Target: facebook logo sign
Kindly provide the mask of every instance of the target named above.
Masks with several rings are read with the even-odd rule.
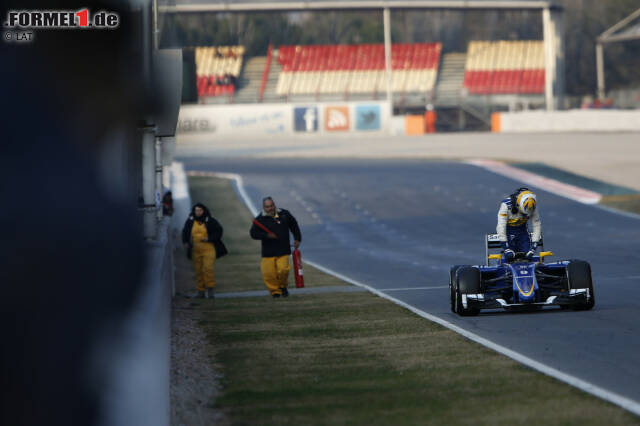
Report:
[[[361,105],[356,107],[356,130],[380,130],[381,123],[380,122],[380,107],[377,105]]]
[[[318,112],[316,107],[295,107],[294,110],[294,127],[295,131],[300,132],[316,132],[318,129]]]

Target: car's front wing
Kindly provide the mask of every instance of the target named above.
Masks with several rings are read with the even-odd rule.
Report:
[[[502,308],[506,309],[556,305],[557,306],[567,306],[585,304],[591,297],[588,289],[572,289],[567,292],[558,292],[558,294],[551,295],[544,301],[539,302],[517,303],[509,303],[503,298],[498,295],[488,293],[468,294],[461,294],[463,308],[492,309]]]

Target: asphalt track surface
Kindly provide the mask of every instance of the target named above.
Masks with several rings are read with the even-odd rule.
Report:
[[[419,309],[563,372],[640,403],[640,261],[640,219],[616,213],[595,206],[582,204],[536,188],[545,239],[545,249],[554,251],[554,260],[581,259],[591,262],[597,303],[593,310],[584,312],[562,311],[555,307],[532,313],[510,313],[502,311],[484,311],[479,316],[462,318],[450,312],[448,298],[448,274],[450,266],[456,264],[480,264],[484,262],[484,233],[494,232],[499,201],[521,183],[465,163],[429,161],[262,159],[183,158],[186,170],[238,173],[243,177],[245,188],[254,205],[259,206],[263,196],[272,195],[277,206],[289,209],[301,224],[303,239],[301,249],[305,258],[379,290]]]

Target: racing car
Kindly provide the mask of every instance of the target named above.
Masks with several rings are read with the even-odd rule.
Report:
[[[524,253],[516,253],[514,259],[508,262],[503,253],[495,253],[502,248],[497,234],[485,234],[485,265],[456,265],[451,268],[449,284],[451,311],[462,316],[478,315],[481,309],[495,309],[503,308],[507,310],[540,309],[546,306],[558,306],[564,309],[589,310],[596,304],[590,264],[581,260],[568,260],[549,263],[545,263],[545,258],[554,255],[549,251],[544,251],[542,239],[537,246],[541,248],[540,253],[528,259]]]

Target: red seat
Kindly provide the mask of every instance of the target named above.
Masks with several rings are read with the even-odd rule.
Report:
[[[534,86],[535,93],[544,93],[545,89],[545,70],[541,69],[542,70],[536,70],[535,75],[535,88]]]
[[[545,87],[545,69],[534,69],[532,70],[526,70],[522,71],[521,81],[519,91],[519,93],[526,94],[539,94],[544,93]]]
[[[497,94],[505,93],[506,88],[507,72],[502,70],[497,70],[492,72],[491,85],[488,89],[488,93]]]
[[[491,71],[482,70],[480,71],[465,71],[464,84],[470,94],[488,94],[491,88],[492,81],[493,77]]]
[[[352,71],[385,70],[385,51],[383,43],[366,43],[368,44],[285,46],[280,46],[278,60],[281,65],[283,72],[325,71],[329,72],[344,71]],[[437,69],[440,59],[441,43],[394,43],[391,47],[391,65],[393,70],[426,69]]]

